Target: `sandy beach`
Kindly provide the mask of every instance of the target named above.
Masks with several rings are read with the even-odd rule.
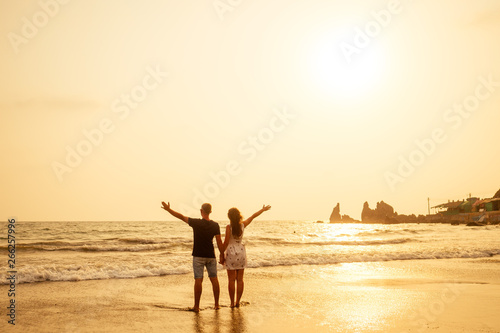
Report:
[[[219,271],[222,310],[214,310],[210,282],[206,278],[201,302],[202,310],[199,315],[185,310],[192,305],[192,274],[129,279],[95,280],[88,281],[28,283],[17,285],[16,326],[8,325],[5,314],[0,325],[0,331],[35,332],[132,332],[145,330],[155,332],[391,332],[500,332],[500,256],[483,259],[417,260],[329,265],[310,265],[246,269],[244,304],[240,309],[229,309],[226,272]],[[0,288],[2,295],[7,295],[7,285]]]
[[[124,1],[0,0],[1,69],[0,180],[0,333],[148,332],[213,333],[500,333],[500,42],[500,0],[462,1],[371,0],[367,1],[293,0]],[[197,259],[215,258],[234,270],[245,268],[243,297],[239,308],[230,307],[227,272],[219,264],[220,308],[214,304],[212,285],[205,268],[201,304],[199,297],[201,261],[214,273],[214,261]],[[241,291],[241,276],[230,271],[232,295],[235,274]],[[197,278],[195,305],[193,263]],[[239,302],[237,287],[233,303]]]

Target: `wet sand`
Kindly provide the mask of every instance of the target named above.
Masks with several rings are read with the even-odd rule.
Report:
[[[0,287],[3,313],[0,325],[0,332],[133,332],[146,330],[156,332],[397,332],[500,332],[500,256],[483,259],[417,260],[330,265],[257,268],[245,270],[244,305],[238,309],[229,308],[226,271],[219,271],[222,309],[214,311],[211,285],[206,277],[201,303],[202,310],[199,315],[185,310],[193,304],[193,279],[191,274],[131,279],[21,284],[16,287],[16,326],[9,325],[5,314],[8,300],[6,284]]]

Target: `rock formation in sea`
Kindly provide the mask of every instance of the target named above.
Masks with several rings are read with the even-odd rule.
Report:
[[[348,215],[342,215],[342,222],[347,223],[358,223],[361,222],[352,218]]]
[[[340,205],[338,202],[337,204],[334,208],[330,216],[330,223],[360,223],[361,221],[352,218],[348,215],[341,215],[340,212]]]
[[[377,207],[374,209],[370,209],[368,202],[364,203],[362,212],[361,217],[362,222],[385,222],[389,219],[393,218],[395,215],[393,207],[389,205],[383,201],[377,203]]]
[[[342,219],[340,213],[340,205],[338,202],[337,204],[334,208],[330,216],[330,223],[342,222],[341,221]]]
[[[387,224],[402,223],[415,223],[424,222],[426,216],[420,215],[418,217],[414,214],[408,215],[401,215],[394,211],[393,207],[383,201],[377,203],[377,207],[374,209],[370,209],[368,202],[365,202],[363,206],[362,215],[361,213],[363,223],[383,223]]]

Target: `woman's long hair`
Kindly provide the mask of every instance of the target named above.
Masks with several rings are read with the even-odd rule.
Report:
[[[240,236],[242,232],[240,223],[242,219],[242,217],[240,211],[236,208],[230,208],[228,212],[228,216],[229,218],[233,236],[238,237]]]

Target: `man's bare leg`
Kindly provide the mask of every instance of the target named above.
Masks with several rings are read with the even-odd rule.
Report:
[[[203,278],[197,278],[195,279],[194,288],[195,304],[194,306],[191,310],[195,312],[199,312],[200,310],[200,308],[199,308],[202,291],[202,286]]]
[[[219,282],[217,277],[212,277],[210,278],[212,285],[214,298],[215,304],[215,308],[216,310],[220,309],[219,303],[220,289]]]

